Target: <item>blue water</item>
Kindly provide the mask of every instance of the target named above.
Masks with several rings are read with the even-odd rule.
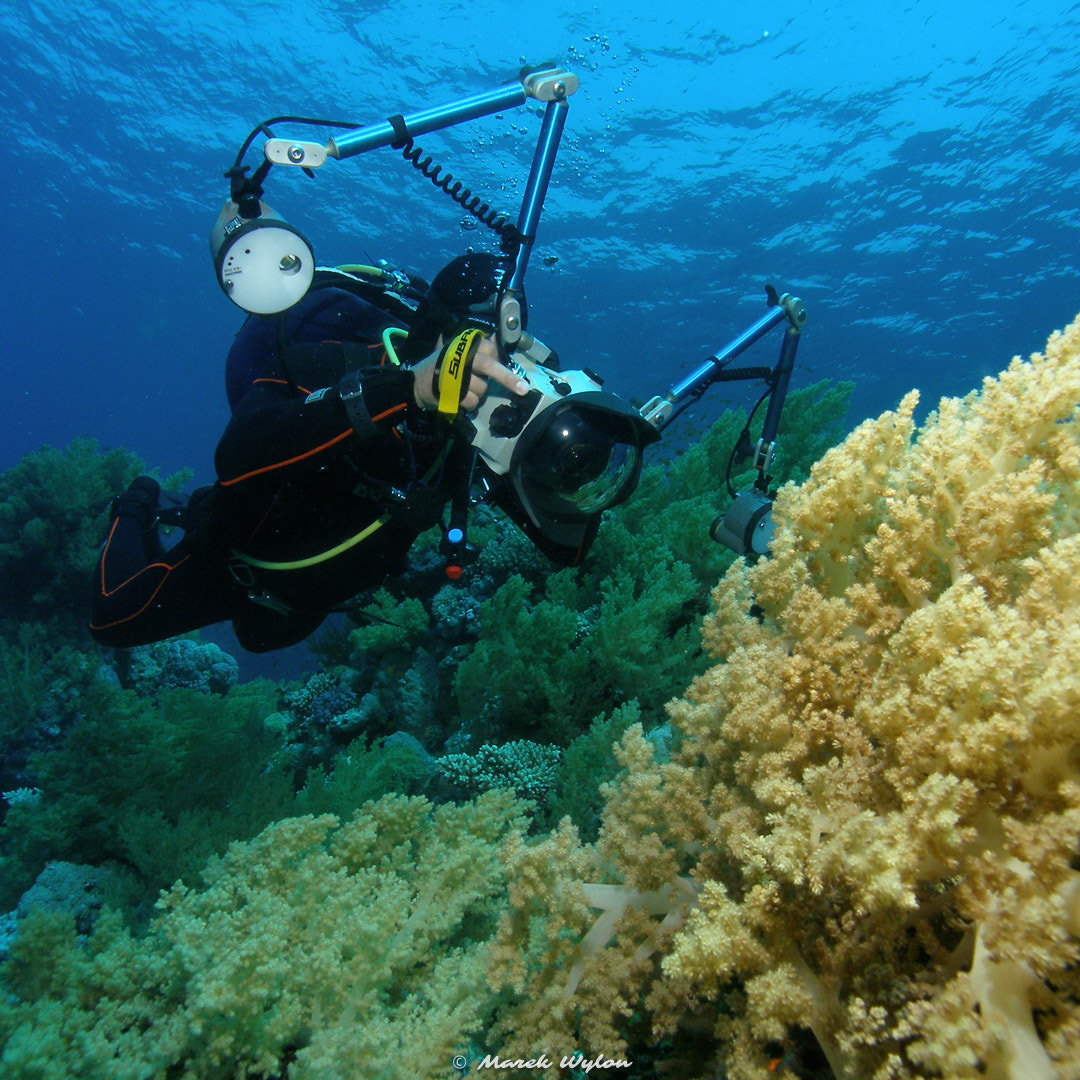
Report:
[[[523,61],[557,60],[580,76],[527,284],[533,328],[573,366],[588,364],[623,394],[644,396],[667,387],[761,313],[766,281],[804,297],[810,313],[793,385],[829,376],[857,380],[852,421],[878,412],[918,385],[925,405],[972,388],[1080,311],[1080,7],[1046,2],[732,4],[691,0],[674,5],[607,0],[597,3],[275,2],[250,5],[197,2],[8,3],[0,9],[0,234],[3,238],[0,468],[44,443],[61,446],[82,433],[131,449],[166,472],[191,465],[199,483],[212,478],[212,450],[227,417],[221,363],[242,316],[216,286],[207,237],[227,190],[221,174],[256,121],[287,111],[373,122],[510,82]],[[460,226],[462,213],[387,149],[329,165],[312,178],[278,168],[270,176],[266,199],[309,236],[322,263],[384,258],[430,276],[452,255],[487,239]],[[512,207],[521,192],[539,125],[535,110],[520,109],[420,141],[497,204]],[[697,413],[702,418],[752,391],[714,390]]]

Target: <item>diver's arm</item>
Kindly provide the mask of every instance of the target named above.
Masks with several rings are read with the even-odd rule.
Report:
[[[435,372],[442,342],[438,350],[410,370],[385,365],[352,367],[355,377],[349,378],[349,365],[339,346],[329,343],[290,350],[286,357],[289,380],[283,368],[260,378],[241,402],[218,447],[215,461],[222,484],[232,485],[260,476],[290,478],[320,469],[330,454],[359,449],[367,440],[381,441],[380,454],[400,454],[400,444],[390,438],[392,429],[410,413],[427,412],[435,407]],[[467,411],[477,406],[493,380],[518,395],[528,392],[528,384],[500,362],[493,340],[484,338],[475,352],[461,405]]]
[[[229,486],[262,477],[273,481],[302,476],[320,469],[330,457],[359,448],[360,443],[375,439],[383,444],[379,452],[393,454],[399,452],[390,432],[410,408],[415,409],[412,372],[394,368],[376,367],[360,371],[361,394],[350,418],[338,386],[339,378],[329,385],[306,386],[302,372],[297,372],[296,394],[283,379],[269,378],[262,380],[243,398],[217,447],[215,462],[221,484]],[[360,405],[369,422],[358,431],[353,426]]]

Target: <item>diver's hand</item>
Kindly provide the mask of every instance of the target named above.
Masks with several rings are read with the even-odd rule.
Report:
[[[487,337],[481,341],[473,358],[468,388],[461,402],[461,409],[466,412],[476,409],[487,392],[491,381],[495,381],[514,394],[523,395],[529,391],[529,385],[501,363],[493,338]],[[438,401],[433,377],[437,362],[444,346],[443,340],[440,335],[436,350],[412,369],[414,373],[414,398],[420,409],[431,410],[437,409]]]

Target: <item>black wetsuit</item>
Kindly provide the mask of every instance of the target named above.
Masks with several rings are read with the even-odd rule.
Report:
[[[185,536],[166,553],[146,520],[128,512],[115,515],[96,570],[91,630],[97,642],[115,647],[147,643],[220,621],[232,619],[240,644],[252,651],[265,651],[300,641],[319,625],[327,612],[362,590],[404,570],[407,550],[419,534],[439,521],[443,507],[464,480],[472,451],[449,438],[443,422],[414,405],[412,372],[388,364],[378,331],[391,322],[385,313],[359,299],[328,288],[290,316],[302,331],[292,332],[286,320],[249,320],[232,351],[245,362],[230,362],[229,389],[235,412],[216,450],[217,484],[198,493],[185,524]],[[359,370],[363,406],[370,420],[352,427],[337,386],[343,376]],[[238,377],[236,368],[247,366],[247,377]],[[337,340],[319,338],[327,329]]]

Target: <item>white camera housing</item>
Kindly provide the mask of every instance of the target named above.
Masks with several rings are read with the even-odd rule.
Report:
[[[601,390],[600,382],[583,371],[555,371],[542,365],[551,355],[551,350],[538,340],[527,335],[522,335],[519,349],[511,355],[512,370],[529,384],[531,392],[522,399],[494,381],[489,382],[488,392],[477,409],[468,416],[476,431],[470,440],[494,474],[503,475],[509,470],[518,435],[546,409],[567,397],[584,392]]]

